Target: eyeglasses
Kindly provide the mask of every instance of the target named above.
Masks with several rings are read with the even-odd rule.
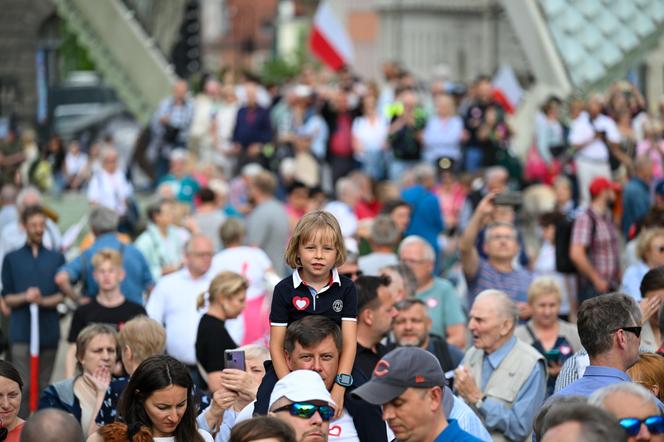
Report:
[[[363,272],[360,270],[353,272],[344,272],[340,274],[340,275],[351,279],[355,277],[358,277],[363,275]]]
[[[629,327],[621,327],[616,329],[611,332],[614,333],[620,330],[623,330],[635,334],[637,338],[639,338],[641,333],[642,327],[640,326],[633,326]]]
[[[664,416],[657,415],[651,416],[644,419],[632,418],[624,418],[619,420],[619,423],[624,429],[629,436],[636,436],[639,432],[642,424],[645,424],[648,430],[652,434],[659,434],[664,433]]]
[[[323,421],[328,421],[334,416],[334,409],[327,405],[316,405],[309,403],[299,402],[295,402],[272,411],[275,412],[288,411],[291,415],[306,419],[310,418],[318,411]]]

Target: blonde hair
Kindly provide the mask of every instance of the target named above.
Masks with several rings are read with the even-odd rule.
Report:
[[[335,217],[328,212],[318,210],[306,214],[299,220],[287,245],[284,256],[286,263],[293,269],[300,267],[298,252],[298,248],[300,244],[311,239],[320,233],[331,232],[336,251],[336,256],[335,267],[341,266],[346,260],[347,253],[339,224]]]
[[[648,254],[651,244],[651,243],[655,238],[660,236],[664,237],[664,228],[658,227],[643,230],[639,236],[636,249],[636,254],[638,258],[645,262],[646,255]]]
[[[527,297],[527,302],[532,305],[540,296],[551,294],[555,295],[557,301],[560,303],[562,298],[560,285],[551,277],[542,276],[535,279],[528,288]]]
[[[166,336],[164,327],[155,320],[143,315],[139,315],[126,322],[119,334],[118,339],[118,343],[121,349],[127,347],[131,348],[133,360],[139,363],[151,356],[161,355],[165,352]]]
[[[107,335],[112,336],[116,346],[116,355],[117,353],[118,333],[114,327],[108,324],[98,323],[94,323],[87,326],[81,330],[76,339],[76,350],[77,368],[83,373],[83,368],[80,362],[84,357],[88,347],[92,339],[100,335]]]
[[[231,271],[222,271],[214,277],[210,284],[208,291],[199,295],[197,301],[197,308],[201,308],[205,305],[206,297],[206,293],[208,296],[207,302],[212,303],[219,299],[228,299],[233,297],[248,288],[247,280],[239,274]]]
[[[659,390],[658,398],[664,401],[664,357],[661,356],[655,353],[641,353],[637,362],[625,372],[627,373],[634,382],[642,385],[651,390],[653,386],[657,386]]]
[[[123,268],[123,258],[119,251],[110,248],[102,249],[95,253],[91,260],[92,265],[95,270],[99,268],[102,264],[106,262],[110,262],[114,267],[119,268]]]

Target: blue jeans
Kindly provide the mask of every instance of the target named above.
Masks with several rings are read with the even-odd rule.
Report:
[[[388,166],[388,174],[391,181],[399,182],[402,175],[409,169],[416,165],[421,161],[415,160],[401,160],[392,158]]]
[[[484,154],[482,148],[477,147],[473,146],[468,146],[464,152],[464,168],[466,172],[474,172],[484,167]]]
[[[375,181],[380,181],[384,179],[386,174],[386,152],[382,150],[376,151],[365,152],[361,162],[362,164],[362,170]]]

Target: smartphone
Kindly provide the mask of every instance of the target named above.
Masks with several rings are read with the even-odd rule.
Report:
[[[246,370],[245,359],[245,352],[242,350],[225,350],[224,355],[225,353],[225,368],[231,368],[240,370],[244,371]]]
[[[545,354],[544,355],[548,363],[559,363],[561,359],[562,355],[560,350],[556,348],[545,352]]]
[[[511,191],[503,192],[496,195],[493,199],[493,203],[497,205],[516,206],[520,206],[523,202],[523,197],[521,192]]]

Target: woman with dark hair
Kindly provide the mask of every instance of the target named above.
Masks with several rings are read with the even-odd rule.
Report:
[[[18,442],[25,423],[26,422],[17,416],[21,405],[23,382],[18,372],[11,363],[0,359],[0,440],[10,442]]]
[[[296,442],[296,437],[293,428],[285,422],[275,417],[263,416],[241,422],[233,428],[230,437],[230,442],[256,442],[260,441],[281,442]]]
[[[107,425],[101,428],[87,440],[91,442],[150,441],[163,442],[213,442],[210,433],[197,429],[196,418],[198,411],[192,398],[193,381],[187,367],[171,356],[161,355],[147,358],[135,370],[120,398],[117,411],[119,422]]]

